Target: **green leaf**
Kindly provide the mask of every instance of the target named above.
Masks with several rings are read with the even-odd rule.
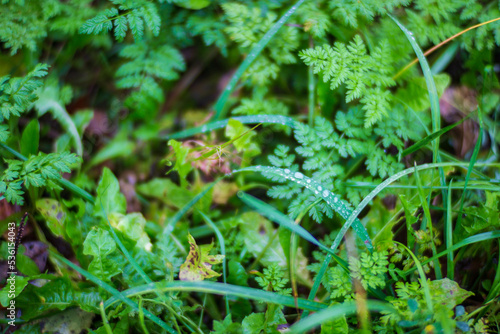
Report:
[[[179,142],[172,139],[168,141],[168,145],[172,147],[175,153],[176,160],[174,165],[173,170],[177,171],[181,179],[181,183],[185,185],[187,184],[186,177],[193,168],[190,161],[188,161],[187,157],[189,153],[190,149],[188,147],[184,146]]]
[[[448,309],[452,309],[461,304],[467,298],[475,294],[461,288],[460,287],[457,282],[446,278],[438,280],[430,281],[429,286],[433,300],[435,304],[445,305]]]
[[[102,175],[97,188],[97,196],[94,207],[94,215],[99,217],[103,217],[103,212],[101,206],[101,202],[104,207],[104,212],[109,213],[117,213],[126,214],[126,205],[127,205],[125,196],[121,194],[120,189],[119,182],[109,168],[103,168]]]
[[[248,274],[247,274],[245,269],[241,264],[241,263],[233,259],[231,259],[228,263],[228,268],[229,274],[227,278],[227,281],[231,284],[237,285],[240,286],[248,286]]]
[[[97,306],[102,299],[94,289],[76,290],[68,278],[54,278],[40,288],[29,283],[24,290],[16,299],[16,306],[22,309],[22,319],[28,321],[35,317],[43,315],[46,312],[53,310],[63,310],[69,307],[76,306],[83,310],[90,312],[97,312]]]
[[[116,262],[108,256],[116,250],[116,243],[108,231],[101,229],[95,229],[90,231],[84,242],[83,254],[93,256],[93,259],[88,268],[89,272],[93,274],[104,281],[110,281],[112,277],[122,272],[122,270],[117,262]]]
[[[6,284],[0,291],[0,303],[4,308],[10,305],[11,300],[15,300],[20,294],[24,289],[28,283],[30,279],[29,277],[25,277],[12,275],[7,277]],[[11,287],[14,287],[12,292]]]
[[[35,155],[38,153],[39,139],[39,128],[40,128],[39,124],[38,119],[33,119],[28,124],[24,130],[22,134],[21,141],[21,154],[26,156]]]
[[[129,239],[137,243],[134,246],[147,251],[151,251],[153,246],[148,235],[145,233],[146,220],[141,213],[132,213],[125,215],[118,213],[112,213],[108,215],[108,217],[111,225],[121,232]]]
[[[210,250],[213,248],[213,243],[208,245],[197,246],[196,242],[192,236],[188,233],[188,239],[190,246],[190,251],[183,265],[181,266],[179,274],[179,279],[185,281],[201,281],[207,278],[217,277],[221,275],[213,270],[212,269],[212,265],[221,263],[224,258],[224,255],[209,255]]]
[[[250,253],[254,255],[254,257],[259,258],[259,262],[264,266],[269,266],[276,264],[283,268],[287,267],[286,257],[284,253],[278,238],[272,238],[278,232],[267,219],[255,212],[247,212],[240,216],[240,232],[244,238],[245,245]]]
[[[138,185],[136,188],[137,192],[144,196],[156,199],[161,201],[169,206],[179,209],[183,207],[189,203],[193,196],[192,192],[183,187],[177,185],[169,179],[163,178],[155,178],[150,181],[146,183]]]
[[[265,315],[262,313],[253,313],[244,318],[242,322],[242,326],[243,332],[245,334],[258,334],[265,329],[266,322]]]
[[[231,314],[228,314],[224,319],[223,321],[214,321],[213,324],[213,331],[209,332],[212,334],[242,334],[242,331],[241,324],[237,323],[233,323],[232,320]]]
[[[56,236],[65,237],[65,228],[66,212],[59,201],[49,198],[44,198],[36,201],[36,207],[46,221],[49,228]]]
[[[89,168],[93,166],[97,165],[105,161],[113,159],[120,157],[126,157],[130,155],[135,149],[136,144],[126,138],[125,133],[120,133],[111,141],[98,152],[94,155],[86,167]]]

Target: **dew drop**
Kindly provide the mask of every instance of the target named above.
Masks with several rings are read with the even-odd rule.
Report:
[[[322,194],[324,196],[322,197],[327,197],[329,193],[329,191],[328,190],[324,190]]]
[[[286,172],[284,173],[288,173],[286,174],[290,173],[290,170],[288,169],[283,170]]]
[[[295,178],[300,179],[301,179],[305,176],[302,174],[303,173],[297,172],[294,174]]]
[[[311,181],[310,179],[307,179],[307,182],[308,184],[312,182]]]
[[[338,202],[338,198],[336,196],[334,199],[334,203],[337,203]]]
[[[322,190],[322,187],[320,186],[319,185],[317,189],[320,191]]]

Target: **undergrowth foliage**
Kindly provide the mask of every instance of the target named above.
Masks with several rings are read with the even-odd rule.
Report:
[[[76,332],[111,333],[369,333],[485,333],[498,331],[500,286],[498,261],[500,230],[499,146],[499,83],[500,7],[497,1],[457,0],[320,0],[316,1],[138,0],[4,0],[0,5],[0,159],[0,268],[0,298],[3,332],[15,329],[16,333]],[[454,38],[413,65],[414,56],[457,34]],[[25,211],[29,222],[23,233],[15,225]]]

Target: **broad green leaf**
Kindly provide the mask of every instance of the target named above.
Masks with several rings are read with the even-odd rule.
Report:
[[[98,292],[93,288],[82,290],[83,291],[76,290],[68,278],[55,278],[44,285],[40,287],[30,284],[27,285],[24,290],[16,299],[16,306],[22,309],[22,319],[27,321],[37,316],[41,316],[46,312],[53,310],[63,310],[69,307],[76,306],[83,310],[90,312],[97,312],[97,307],[101,299]]]
[[[260,257],[260,263],[264,266],[269,266],[273,264],[277,264],[283,268],[287,267],[286,257],[280,243],[278,238],[271,239],[274,234],[279,232],[275,229],[274,229],[270,221],[267,220],[256,212],[249,212],[241,215],[239,221],[239,227],[244,239],[245,244],[249,252],[254,255],[255,258]]]
[[[52,257],[68,266],[86,278],[90,281],[102,288],[109,293],[119,300],[126,304],[132,310],[135,312],[139,312],[139,305],[135,302],[124,296],[122,293],[111,286],[91,273],[82,269],[65,258],[54,252],[51,252]],[[159,326],[164,329],[169,333],[173,334],[177,334],[176,331],[162,320],[153,314],[147,309],[143,309],[144,315],[153,322]],[[99,295],[99,300],[93,303],[94,310],[89,310],[81,307],[82,303],[80,305],[81,308],[88,311],[96,311],[97,306],[102,300]]]
[[[29,277],[16,276],[14,275],[12,276],[8,276],[4,287],[0,291],[0,304],[4,307],[10,306],[10,301],[16,298],[24,290],[30,279]],[[14,291],[9,290],[12,287],[14,287]]]
[[[146,225],[146,220],[141,213],[132,213],[125,215],[118,213],[112,213],[108,215],[111,225],[123,233],[129,239],[136,242],[136,247],[150,251],[152,250],[152,244],[149,237],[144,230]]]
[[[65,228],[66,212],[63,208],[61,204],[57,200],[49,198],[43,198],[36,201],[36,208],[42,215],[46,221],[48,226],[52,233],[58,236],[63,237],[65,236]]]
[[[156,178],[146,183],[141,184],[136,187],[137,192],[144,196],[145,196],[157,199],[170,206],[179,209],[186,205],[193,197],[192,192],[183,187],[177,185],[169,179],[163,178]]]
[[[93,166],[97,165],[105,161],[120,157],[126,157],[130,155],[134,151],[135,147],[135,143],[127,139],[127,132],[120,132],[117,136],[92,157],[89,163],[86,167],[89,168]]]
[[[88,268],[89,272],[100,278],[104,281],[110,281],[112,277],[118,274],[122,271],[117,262],[114,261],[108,256],[116,250],[116,243],[108,231],[101,229],[95,229],[90,231],[84,243],[83,254],[93,256],[93,259]]]
[[[223,321],[214,321],[213,324],[213,330],[210,334],[240,334],[244,333],[242,331],[241,324],[237,323],[233,323],[232,320],[231,314],[230,314],[225,317]]]
[[[190,161],[187,159],[190,149],[182,145],[182,143],[172,139],[168,141],[168,146],[172,147],[175,153],[175,164],[173,170],[178,172],[181,180],[181,184],[187,185],[186,177],[193,168]]]
[[[223,255],[209,255],[210,250],[213,248],[213,243],[211,244],[198,246],[192,236],[188,233],[188,239],[190,246],[190,251],[183,265],[181,266],[179,274],[179,279],[185,281],[201,281],[207,278],[217,277],[222,275],[212,270],[212,265],[221,263],[224,257]]]
[[[241,263],[233,259],[231,259],[228,263],[228,268],[229,274],[227,278],[228,283],[240,286],[248,286],[248,274],[247,274],[245,269],[241,264]]]
[[[242,322],[243,333],[246,334],[258,334],[262,332],[265,328],[265,317],[264,313],[253,313],[245,317],[245,318]]]
[[[22,134],[21,141],[21,154],[26,156],[35,155],[38,153],[39,139],[39,134],[40,126],[38,121],[39,120],[35,118],[29,122]]]
[[[126,199],[124,195],[120,193],[120,188],[119,183],[117,179],[112,172],[108,168],[104,168],[96,191],[97,195],[94,208],[94,215],[100,217],[104,216],[103,210],[101,207],[101,202],[104,208],[104,212],[108,214],[117,213],[126,214]]]
[[[82,310],[78,308],[72,308],[61,312],[63,313],[58,313],[43,319],[43,333],[79,333],[84,328],[90,328],[92,321],[95,316],[94,314]]]
[[[431,281],[429,282],[429,286],[434,303],[435,304],[446,305],[450,310],[461,304],[467,298],[475,294],[461,288],[460,287],[457,282],[454,281],[447,278],[443,278],[443,279]]]

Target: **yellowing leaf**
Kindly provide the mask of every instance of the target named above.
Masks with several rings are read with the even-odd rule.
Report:
[[[190,246],[190,251],[185,261],[180,268],[179,277],[180,280],[191,281],[201,281],[207,278],[218,277],[220,274],[212,270],[212,265],[221,263],[225,255],[209,255],[210,250],[213,248],[213,243],[211,244],[198,246],[192,236],[188,233],[188,239]]]

